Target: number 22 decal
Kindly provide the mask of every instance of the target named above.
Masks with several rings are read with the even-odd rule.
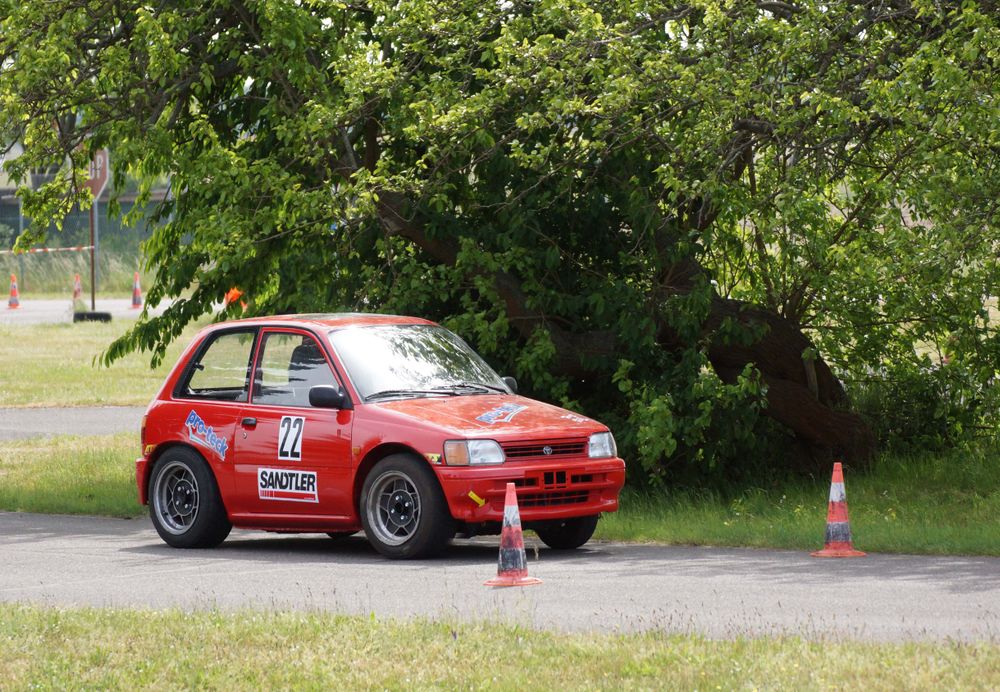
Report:
[[[284,416],[280,420],[278,435],[278,459],[297,461],[301,460],[301,453],[302,435],[304,427],[304,417]]]

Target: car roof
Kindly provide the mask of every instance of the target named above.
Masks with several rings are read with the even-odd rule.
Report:
[[[310,327],[318,329],[331,329],[356,326],[393,325],[436,325],[436,323],[425,319],[412,317],[371,313],[348,313],[318,313],[265,316],[226,321],[212,325],[211,330],[236,326],[285,326]]]

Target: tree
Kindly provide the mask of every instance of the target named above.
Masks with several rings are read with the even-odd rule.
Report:
[[[255,313],[342,308],[409,312],[442,319],[537,393],[608,417],[654,477],[678,461],[717,466],[752,443],[761,412],[792,432],[814,460],[832,452],[864,460],[874,449],[870,426],[849,405],[839,374],[876,372],[899,359],[920,362],[928,345],[946,339],[958,356],[990,378],[997,345],[984,307],[997,275],[997,7],[991,3],[875,1],[789,2],[542,1],[345,3],[340,1],[228,0],[150,4],[130,0],[56,0],[45,4],[2,0],[0,95],[4,134],[24,141],[25,155],[6,165],[22,181],[31,167],[66,161],[67,174],[38,189],[22,191],[27,215],[43,223],[86,201],[80,181],[88,151],[112,145],[116,180],[138,177],[142,198],[158,176],[170,175],[172,194],[145,220],[161,223],[144,250],[156,277],[146,303],[176,299],[161,318],[145,317],[105,354],[109,361],[136,347],[162,357],[164,346],[235,284],[246,290]]]

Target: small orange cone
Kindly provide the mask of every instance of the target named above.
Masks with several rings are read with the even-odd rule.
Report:
[[[143,302],[140,284],[139,273],[135,271],[134,276],[131,309],[137,309],[142,307]]]
[[[19,295],[16,276],[13,272],[10,276],[10,296],[8,302],[8,309],[16,309],[20,307]]]
[[[833,469],[831,487],[829,498],[828,515],[824,549],[810,554],[814,557],[864,557],[866,553],[854,549],[852,541],[842,466],[841,462],[836,462]]]
[[[486,585],[496,587],[523,586],[540,584],[542,580],[528,576],[527,564],[515,487],[514,483],[507,483],[505,501],[503,523],[500,544],[497,576],[483,583]]]
[[[74,278],[73,289],[73,301],[81,300],[82,295],[82,285],[80,275],[81,274],[77,273]]]

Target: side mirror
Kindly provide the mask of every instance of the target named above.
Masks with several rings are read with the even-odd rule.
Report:
[[[512,393],[517,394],[518,389],[517,382],[515,378],[510,376],[505,376],[501,379],[507,386],[511,391]]]
[[[310,388],[309,393],[309,402],[311,406],[318,408],[339,409],[348,410],[353,408],[351,401],[344,390],[337,386],[329,385],[317,385]]]

